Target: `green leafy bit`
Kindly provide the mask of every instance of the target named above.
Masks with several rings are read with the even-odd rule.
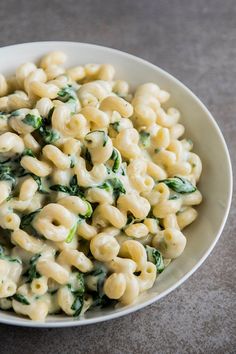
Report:
[[[114,163],[112,169],[112,170],[115,174],[119,169],[122,161],[120,152],[116,149],[114,148],[111,156],[110,159],[114,161]]]
[[[83,214],[80,214],[77,221],[70,230],[66,239],[66,243],[70,243],[73,239],[75,235],[77,228],[78,223],[81,223],[82,221],[82,219],[90,218],[93,212],[92,206],[91,205],[88,201],[84,200],[85,204],[86,202],[87,208],[86,213],[82,215]]]
[[[68,284],[68,286],[71,291],[74,295],[75,298],[73,303],[71,307],[72,310],[75,311],[73,315],[75,317],[79,316],[82,310],[84,302],[85,285],[84,281],[84,277],[82,273],[78,272],[76,276],[76,278],[73,284]]]
[[[0,181],[4,181],[2,180],[8,181],[12,183],[12,187],[14,187],[16,183],[16,179],[13,173],[15,173],[14,172],[11,166],[5,165],[0,165]]]
[[[106,181],[107,182],[105,182],[101,185],[97,186],[97,188],[106,190],[108,192],[112,191],[112,187],[111,184]]]
[[[69,86],[63,88],[58,92],[58,96],[57,99],[69,105],[70,109],[72,112],[76,112],[78,99],[75,91],[71,85],[67,85]]]
[[[70,183],[70,185],[68,186],[58,184],[50,186],[50,189],[54,191],[61,192],[71,195],[77,196],[84,197],[84,195],[85,189],[77,185],[77,179],[76,175],[74,175],[71,180]]]
[[[140,138],[140,142],[145,148],[150,146],[150,133],[149,133],[145,131],[141,131],[139,132]]]
[[[41,136],[45,143],[49,144],[54,142],[60,139],[60,136],[58,132],[47,126],[42,126],[39,128],[39,132]]]
[[[61,192],[69,194],[71,194],[71,188],[68,186],[57,184],[55,185],[50,186],[50,189],[54,191]]]
[[[70,243],[73,239],[75,235],[77,228],[78,223],[76,222],[70,230],[66,238],[66,242],[65,240],[66,243]]]
[[[30,302],[29,301],[24,295],[20,294],[15,294],[11,297],[18,302],[19,302],[25,305],[30,305]]]
[[[35,180],[38,185],[38,192],[43,194],[47,194],[49,193],[43,186],[42,179],[39,177],[33,174],[30,174],[33,179]]]
[[[85,214],[83,215],[79,215],[82,216],[84,218],[90,218],[92,216],[93,210],[92,206],[91,205],[88,201],[85,201],[87,205],[87,210]]]
[[[107,275],[107,268],[99,262],[98,261],[95,265],[95,266],[94,270],[89,273],[88,274],[85,281],[89,282],[89,280],[93,279],[93,283],[95,283],[96,287],[96,291],[101,298],[104,294],[103,289],[104,282]]]
[[[112,306],[114,307],[117,303],[119,301],[112,299],[109,298],[105,295],[100,296],[96,293],[95,293],[91,295],[93,295],[93,302],[92,307],[96,307],[103,308],[110,306]]]
[[[22,154],[22,156],[28,156],[35,157],[35,156],[32,150],[27,148],[25,149],[24,150]]]
[[[122,193],[125,194],[126,192],[126,191],[122,183],[119,178],[111,178],[113,179],[108,179],[101,185],[96,187],[103,189],[104,189],[109,192],[109,191],[113,190],[113,196],[116,200]]]
[[[84,275],[82,273],[78,272],[76,272],[75,282],[74,280],[73,283],[74,284],[68,284],[69,289],[70,289],[73,294],[81,295],[84,294],[85,290],[85,286]],[[73,275],[75,274],[74,272]]]
[[[196,191],[197,189],[191,182],[184,178],[175,176],[175,177],[159,181],[159,183],[164,183],[171,189],[176,192],[181,194],[192,193]]]
[[[22,121],[26,124],[31,126],[36,129],[37,129],[42,126],[42,118],[41,116],[37,116],[32,114],[26,114],[25,118]]]
[[[13,256],[5,255],[4,253],[4,249],[0,244],[0,259],[5,260],[9,262],[18,262],[16,263],[22,264],[22,261],[20,259],[12,257]]]
[[[78,317],[80,314],[82,310],[84,301],[84,296],[80,295],[76,296],[75,295],[75,299],[71,307],[72,310],[75,311],[73,315],[73,317]]]
[[[120,195],[121,194],[126,194],[126,191],[121,181],[117,178],[112,178],[114,179],[108,179],[107,182],[112,186],[113,190],[113,195],[116,200]]]
[[[39,213],[41,209],[39,209],[35,211],[28,214],[22,216],[21,218],[21,222],[20,227],[23,229],[30,225],[31,225],[32,222],[35,216]]]
[[[162,254],[156,249],[147,245],[145,246],[146,250],[147,256],[149,262],[151,262],[156,265],[157,271],[159,273],[161,273],[164,269],[164,264]]]
[[[32,282],[33,279],[38,278],[41,276],[38,272],[36,268],[36,264],[38,260],[41,256],[41,254],[39,253],[37,254],[36,254],[32,257],[31,258],[29,263],[29,267],[25,274],[24,275],[28,278],[28,282]]]
[[[68,85],[68,86],[61,89],[58,93],[58,99],[63,102],[68,102],[70,100],[77,100],[77,96],[75,92],[72,87]]]

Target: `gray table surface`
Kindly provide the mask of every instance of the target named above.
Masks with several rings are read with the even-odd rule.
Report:
[[[50,0],[33,1],[21,0],[0,0],[0,46],[23,42],[43,40],[67,40],[94,43],[121,49],[146,59],[168,71],[189,86],[211,110],[225,137],[230,151],[235,173],[236,157],[236,0],[160,0],[126,1],[106,0],[101,1],[83,0]],[[196,273],[179,288],[157,303],[142,310],[122,318],[89,326],[64,329],[27,329],[0,325],[0,350],[1,354],[95,353],[112,353],[116,354],[133,353],[141,354],[152,353],[236,353],[236,305],[235,301],[236,269],[235,255],[236,243],[236,204],[234,199],[226,226],[218,243],[210,256]]]

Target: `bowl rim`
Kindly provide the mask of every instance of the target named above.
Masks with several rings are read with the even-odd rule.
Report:
[[[5,319],[0,317],[0,324],[13,325],[22,327],[43,328],[57,328],[72,327],[93,324],[110,320],[130,314],[146,307],[161,299],[173,291],[188,279],[203,263],[210,254],[218,241],[220,237],[228,217],[232,199],[233,185],[233,179],[232,166],[229,151],[223,135],[217,123],[208,109],[202,101],[184,84],[165,70],[162,69],[158,66],[144,59],[120,50],[100,45],[89,43],[69,41],[51,41],[39,41],[14,44],[7,46],[0,47],[0,51],[4,51],[4,49],[22,47],[26,46],[58,44],[58,46],[69,45],[79,45],[85,48],[87,47],[91,47],[108,51],[114,54],[118,54],[124,57],[127,57],[160,72],[165,76],[174,82],[190,95],[191,95],[207,116],[219,136],[227,161],[229,175],[228,186],[228,198],[221,224],[213,242],[204,254],[192,269],[188,272],[178,281],[170,287],[161,293],[156,295],[152,299],[144,301],[143,303],[135,305],[129,308],[125,308],[117,313],[99,316],[98,318],[81,319],[77,320],[60,321],[58,322],[54,320],[50,322],[35,322],[21,317]]]

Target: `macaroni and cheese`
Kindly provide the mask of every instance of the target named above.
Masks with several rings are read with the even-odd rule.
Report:
[[[37,321],[44,321],[48,314],[64,313],[70,316],[80,317],[88,310],[98,306],[102,307],[118,303],[127,305],[135,301],[140,293],[151,288],[159,275],[172,260],[181,255],[186,245],[183,229],[197,218],[196,206],[201,202],[202,196],[196,186],[201,174],[202,166],[200,158],[192,151],[193,145],[191,140],[183,138],[184,127],[180,122],[181,114],[176,108],[168,107],[169,94],[155,83],[144,83],[133,92],[126,81],[115,79],[115,68],[109,64],[88,64],[69,68],[65,68],[66,55],[60,51],[47,54],[38,64],[28,62],[19,66],[13,76],[8,79],[0,73],[0,309],[11,310]]]

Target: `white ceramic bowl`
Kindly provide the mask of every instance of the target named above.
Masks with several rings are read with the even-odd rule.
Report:
[[[194,143],[194,151],[201,157],[203,164],[203,171],[199,186],[204,198],[203,202],[198,208],[199,218],[183,232],[187,235],[187,245],[183,254],[169,265],[167,269],[160,275],[154,287],[140,296],[139,300],[134,304],[114,310],[99,310],[95,312],[88,312],[85,318],[75,319],[64,316],[50,316],[46,323],[38,323],[20,317],[13,313],[0,311],[0,322],[7,324],[36,327],[64,327],[94,323],[115,318],[138,310],[165,296],[186,280],[203,262],[212,250],[220,236],[225,223],[230,207],[232,191],[232,172],[229,154],[222,134],[214,119],[208,110],[194,94],[179,81],[161,69],[139,58],[120,51],[95,45],[69,42],[36,42],[0,48],[0,73],[11,74],[19,64],[29,61],[36,61],[47,52],[54,50],[61,50],[66,52],[69,66],[88,63],[110,63],[115,66],[117,78],[126,79],[133,87],[146,82],[155,82],[162,88],[171,93],[171,104],[178,108],[182,114],[181,122],[186,126],[186,136],[192,139]]]

